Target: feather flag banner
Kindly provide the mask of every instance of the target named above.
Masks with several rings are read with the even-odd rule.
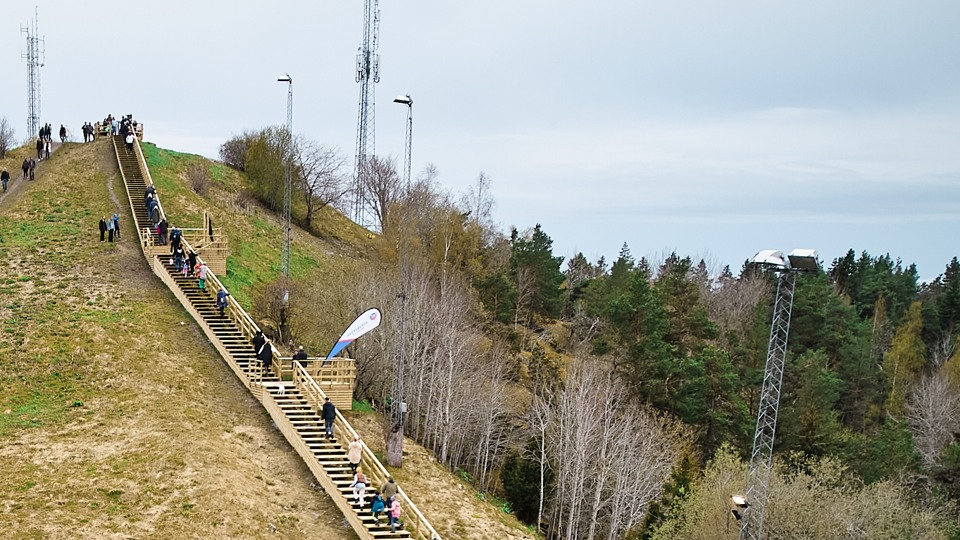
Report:
[[[358,338],[379,326],[382,318],[380,311],[376,308],[371,308],[363,313],[348,327],[328,354],[327,359],[333,358],[338,353]]]

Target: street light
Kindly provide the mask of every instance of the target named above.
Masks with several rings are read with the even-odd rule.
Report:
[[[281,255],[281,273],[284,278],[284,284],[280,317],[280,333],[282,338],[285,334],[287,329],[287,307],[289,303],[290,258],[292,234],[291,213],[292,181],[292,153],[293,93],[293,79],[288,73],[277,79],[277,81],[288,85],[288,92],[286,122],[286,132],[283,142],[283,157],[285,162],[284,173],[284,195],[283,212],[284,242]]]
[[[400,214],[399,232],[401,268],[401,290],[398,296],[401,302],[400,327],[400,339],[398,361],[398,365],[394,372],[391,413],[394,424],[392,431],[397,435],[388,440],[388,446],[400,445],[400,451],[392,453],[398,456],[402,456],[402,439],[404,424],[404,418],[407,411],[407,405],[404,401],[405,341],[405,328],[408,272],[408,264],[406,218],[407,211],[403,209]],[[412,109],[413,101],[409,94],[395,97],[394,102],[407,106],[408,110],[406,128],[404,166],[404,188],[405,198],[409,197],[411,174],[412,140]]]
[[[290,252],[292,231],[291,220],[291,199],[292,183],[291,156],[293,109],[293,81],[290,74],[286,74],[276,80],[280,82],[288,83],[288,92],[286,126],[286,135],[283,142],[285,166],[284,173],[284,220],[285,236],[281,259],[281,272],[286,278],[290,278]],[[284,291],[284,304],[288,298],[288,292]]]
[[[394,100],[395,103],[407,105],[408,109],[407,124],[405,143],[404,179],[405,183],[405,189],[409,190],[410,186],[411,176],[412,137],[412,111],[413,101],[410,94],[397,96]]]

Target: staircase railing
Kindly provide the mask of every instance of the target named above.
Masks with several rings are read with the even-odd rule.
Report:
[[[289,442],[298,452],[362,539],[374,538],[343,496],[274,399],[265,391],[261,371],[254,369],[248,377],[213,332],[156,255],[150,253],[144,240],[144,228],[136,226],[144,253],[151,267],[198,323],[238,377],[267,409]],[[420,540],[441,540],[440,536],[402,489],[398,489],[398,496],[405,511],[405,528]],[[297,361],[291,363],[293,382],[315,412],[319,412],[327,395],[301,362]],[[251,339],[260,328],[243,308],[232,296],[228,296],[225,313],[247,339]],[[367,475],[378,484],[385,482],[391,475],[367,445],[363,443],[361,462]],[[347,372],[355,373],[353,361],[344,359],[329,359],[316,368],[319,373],[342,376]],[[352,441],[358,435],[338,409],[333,431],[340,441]],[[139,140],[135,138],[134,147],[140,172],[149,183],[153,183],[142,153]],[[271,342],[273,358],[271,370],[279,378],[282,374],[283,359]],[[205,289],[227,289],[213,271],[208,270]],[[114,138],[114,145],[125,186],[129,186],[120,158],[120,151]],[[137,219],[131,194],[128,187],[127,192],[135,224]],[[185,251],[193,248],[183,239]],[[161,205],[161,217],[166,218]]]
[[[398,496],[406,517],[407,531],[412,526],[412,532],[419,538],[425,538],[431,540],[440,540],[440,536],[433,528],[409,497],[398,486]],[[321,407],[326,396],[320,387],[307,371],[304,365],[298,361],[294,361],[294,381],[308,403],[314,408]],[[391,475],[366,444],[362,443],[361,465],[366,476],[373,481],[370,485],[379,486],[386,482]],[[334,435],[341,441],[353,441],[358,434],[344,417],[338,409],[334,426]]]

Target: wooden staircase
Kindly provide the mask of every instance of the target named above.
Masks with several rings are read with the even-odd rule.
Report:
[[[143,239],[144,235],[157,236],[150,230],[150,223],[143,200],[146,173],[137,142],[133,153],[128,152],[120,137],[114,137],[113,142],[131,206],[134,221],[145,255],[154,271],[182,303],[221,354],[225,362],[263,405],[275,423],[343,514],[359,537],[364,540],[384,538],[415,538],[419,540],[441,540],[440,536],[401,489],[398,495],[403,511],[401,519],[406,526],[391,534],[386,514],[381,514],[379,524],[373,519],[369,502],[370,492],[385,481],[389,474],[371,451],[364,445],[361,465],[368,480],[367,501],[363,509],[355,503],[351,485],[353,477],[347,457],[346,444],[357,434],[343,416],[338,413],[334,428],[335,439],[329,440],[324,436],[324,423],[319,414],[319,406],[326,394],[301,363],[294,363],[292,380],[284,381],[279,377],[281,360],[274,349],[273,369],[264,373],[262,365],[256,358],[250,338],[257,329],[249,315],[230,297],[225,315],[221,316],[215,304],[215,293],[222,285],[213,272],[209,273],[205,289],[199,289],[197,278],[182,275],[170,261],[169,254],[159,255]]]

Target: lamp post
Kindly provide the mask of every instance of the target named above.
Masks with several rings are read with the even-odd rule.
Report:
[[[397,96],[394,100],[395,103],[404,104],[408,106],[407,125],[405,141],[404,181],[406,190],[410,189],[411,173],[412,137],[412,109],[413,101],[410,94]]]
[[[288,92],[286,122],[286,132],[283,140],[284,176],[284,201],[283,205],[285,236],[281,259],[281,272],[286,278],[290,278],[290,250],[292,230],[291,223],[291,207],[292,173],[291,167],[292,155],[292,146],[293,98],[293,82],[291,75],[287,74],[277,79],[278,82],[288,82]]]
[[[408,257],[407,248],[406,211],[401,210],[398,230],[401,262],[401,290],[398,296],[401,302],[399,351],[397,365],[394,371],[391,393],[391,428],[387,436],[387,463],[392,466],[401,466],[404,424],[407,405],[404,399],[405,355],[405,329],[408,271]],[[404,196],[409,197],[412,148],[412,111],[413,99],[408,95],[400,95],[393,102],[408,106],[405,142],[404,173]]]
[[[291,215],[292,179],[292,163],[293,137],[292,131],[293,115],[293,83],[292,78],[288,73],[283,76],[277,79],[278,82],[286,82],[288,86],[288,92],[285,134],[283,140],[284,180],[283,220],[284,234],[284,241],[281,253],[281,272],[284,282],[280,320],[280,331],[281,339],[287,335],[287,307],[289,302],[290,256],[292,234]]]

